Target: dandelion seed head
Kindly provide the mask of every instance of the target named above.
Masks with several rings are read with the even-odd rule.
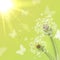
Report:
[[[46,49],[46,45],[45,41],[42,40],[38,37],[37,37],[34,39],[35,40],[30,43],[31,52],[36,55],[38,55],[36,56],[42,55],[43,51],[42,53],[42,49]]]
[[[46,16],[41,18],[41,17],[36,19],[36,24],[35,24],[34,29],[37,34],[42,34],[44,35],[49,33],[49,34],[53,34],[54,35],[57,29],[57,26],[56,23],[53,21],[53,18],[52,18],[53,12],[49,11],[49,13],[46,10],[45,15],[47,13],[48,16],[50,14],[51,15],[51,17]],[[50,13],[51,13],[51,14]],[[52,32],[53,32],[53,33]]]

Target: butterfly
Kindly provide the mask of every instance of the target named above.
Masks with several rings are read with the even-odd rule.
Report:
[[[22,15],[26,15],[25,16],[29,14],[29,12],[25,10],[21,10]]]
[[[60,30],[57,30],[56,35],[55,33],[55,38],[59,39],[60,41]]]
[[[16,54],[23,55],[24,55],[24,54],[26,50],[26,47],[25,49],[23,45],[20,45],[20,49],[16,51]]]
[[[0,56],[2,56],[7,49],[8,48],[2,48],[4,47],[0,48]]]
[[[17,35],[15,30],[13,30],[9,35],[10,37],[15,38],[16,36]]]
[[[32,0],[32,3],[35,4],[40,3],[40,0]]]

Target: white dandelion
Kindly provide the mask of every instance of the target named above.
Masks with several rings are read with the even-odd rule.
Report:
[[[50,60],[54,60],[50,53],[48,51],[46,43],[44,40],[39,39],[39,37],[36,37],[38,38],[34,38],[36,39],[30,43],[30,48],[32,49],[30,49],[32,53],[39,57],[41,57],[41,55],[45,54]]]
[[[37,34],[43,34],[44,36],[45,32],[47,34],[52,34],[53,33],[54,35],[57,29],[57,26],[55,22],[54,23],[53,18],[48,16],[49,14],[51,15],[52,17],[52,12],[51,14],[49,13],[48,15],[47,13],[47,16],[42,17],[37,19],[36,22],[34,29]],[[46,12],[44,13],[46,14]]]
[[[40,39],[39,38],[38,36],[36,39],[35,37],[35,40],[30,43],[31,52],[34,54],[37,54],[35,55],[39,56],[43,54],[43,51],[45,51],[47,46],[46,47],[46,42]]]

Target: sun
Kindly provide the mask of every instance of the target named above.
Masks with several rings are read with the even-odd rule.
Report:
[[[0,0],[0,13],[4,13],[8,12],[12,7],[13,9],[13,4],[11,0]]]

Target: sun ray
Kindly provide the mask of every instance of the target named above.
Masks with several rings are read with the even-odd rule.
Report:
[[[15,20],[19,20],[19,17],[17,18],[18,15],[16,14],[21,13],[21,11],[23,10],[23,8],[28,7],[28,6],[32,6],[29,3],[31,2],[27,2],[25,1],[24,2],[22,1],[20,2],[20,1],[15,1],[13,0],[13,2],[12,2],[12,0],[0,0],[0,14],[1,14],[1,18],[2,18],[3,30],[5,35],[6,34],[6,26],[8,26],[9,30],[12,30],[13,29],[12,23],[11,23],[12,18],[16,18]],[[13,2],[15,3],[13,4]],[[13,19],[14,20],[14,19]]]
[[[11,0],[0,0],[0,12],[2,23],[3,29],[3,33],[6,34],[6,22],[8,27],[9,25],[10,31],[12,29],[10,23],[9,19],[10,21],[9,17],[10,15],[9,14],[12,9],[12,6],[14,8]]]
[[[5,16],[1,15],[2,19],[2,23],[3,29],[3,33],[6,34],[5,23],[4,17]]]
[[[7,25],[10,31],[11,30],[13,29],[13,25],[12,27],[9,15],[7,15],[6,17],[5,15],[5,20]]]

